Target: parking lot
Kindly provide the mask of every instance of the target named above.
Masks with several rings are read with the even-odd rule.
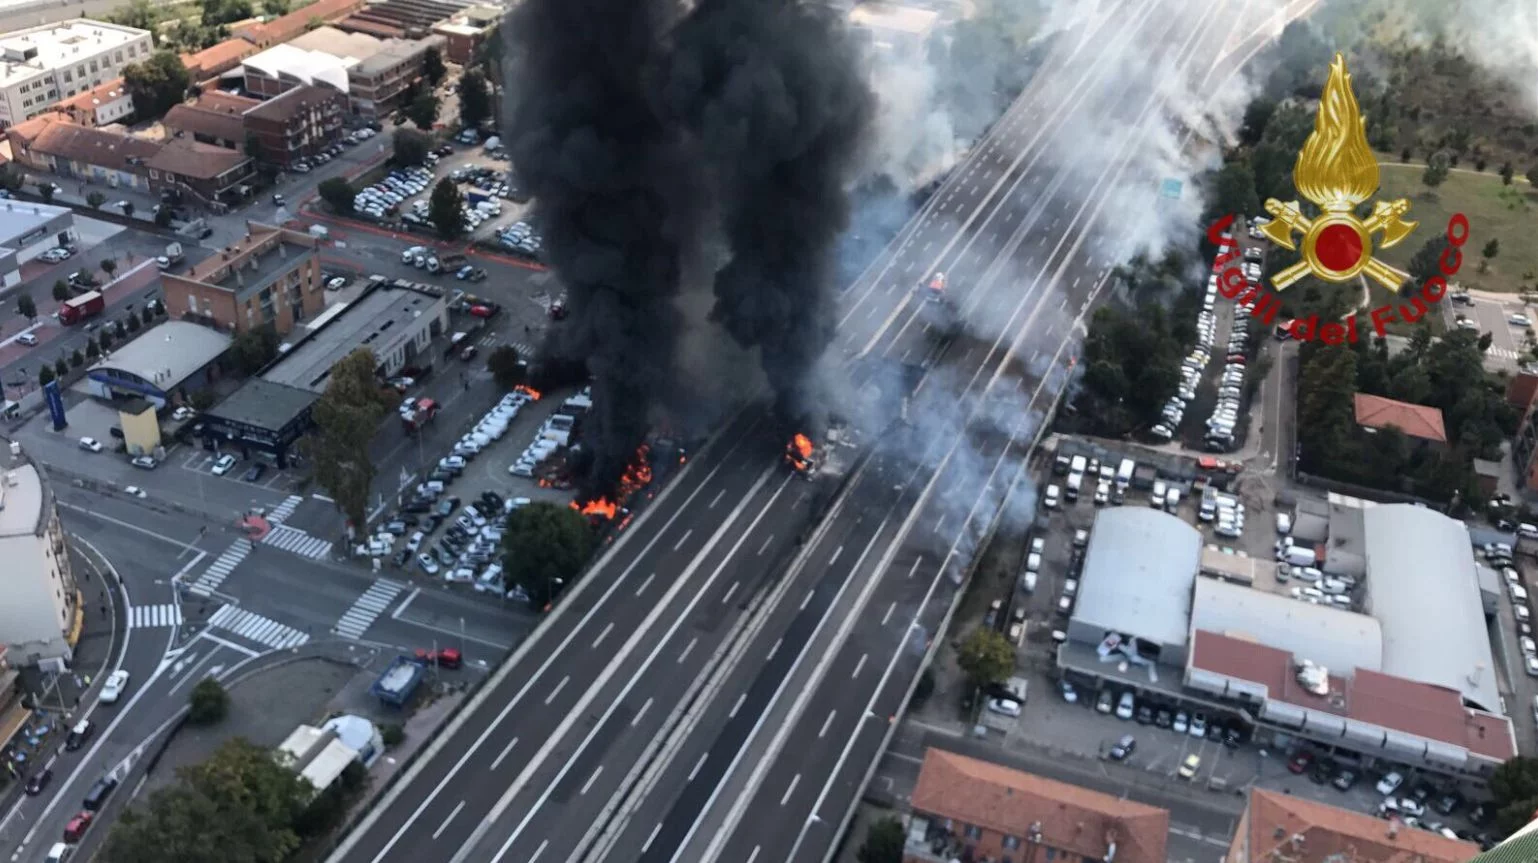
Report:
[[[1470,295],[1463,299],[1456,299],[1450,295],[1449,301],[1441,305],[1449,329],[1460,326],[1459,319],[1464,319],[1468,323],[1460,324],[1482,333],[1489,332],[1492,337],[1491,347],[1486,353],[1487,360],[1502,368],[1516,369],[1519,357],[1528,349],[1526,343],[1529,326],[1523,325],[1515,315],[1527,316],[1531,314],[1518,297],[1496,298],[1486,295]]]

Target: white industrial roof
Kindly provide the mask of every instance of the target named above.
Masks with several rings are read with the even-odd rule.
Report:
[[[322,84],[330,86],[344,93],[348,93],[348,81],[347,70],[356,60],[346,61],[326,52],[301,49],[288,44],[281,44],[246,59],[243,64],[275,79],[286,76],[307,84]]]
[[[1141,506],[1127,506],[1099,511],[1090,535],[1073,618],[1109,630],[1149,639],[1169,648],[1187,645],[1193,582],[1197,577],[1202,546],[1201,534],[1193,526],[1163,511]]]
[[[1472,548],[1466,525],[1428,508],[1404,504],[1381,504],[1363,510],[1367,574],[1366,608],[1379,622],[1383,635],[1383,673],[1459,691],[1466,700],[1490,712],[1500,710],[1492,655]]]
[[[233,337],[209,327],[182,321],[169,320],[146,331],[91,367],[92,371],[99,369],[112,369],[129,373],[153,384],[163,391],[173,388],[228,349]]]
[[[331,740],[299,773],[317,791],[326,789],[358,756],[357,752],[337,740]]]
[[[1349,677],[1355,667],[1380,672],[1382,663],[1382,635],[1378,621],[1371,617],[1342,609],[1296,600],[1289,596],[1200,577],[1196,582],[1191,620],[1191,627],[1289,652],[1299,661],[1308,659],[1343,677]]]
[[[0,87],[24,81],[41,73],[87,61],[104,53],[109,53],[131,42],[151,35],[145,30],[86,19],[74,19],[15,31],[0,36],[0,55],[5,61],[0,73]],[[30,59],[20,59],[31,53]]]

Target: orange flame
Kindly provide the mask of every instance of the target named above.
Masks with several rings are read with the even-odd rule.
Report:
[[[514,387],[514,391],[528,395],[532,399],[537,401],[542,398],[542,394],[537,390],[527,385],[520,384]]]
[[[572,509],[579,511],[583,515],[592,516],[597,515],[609,519],[614,517],[618,509],[617,505],[604,497],[600,497],[581,505],[574,501],[570,504]]]
[[[803,434],[798,433],[793,437],[792,445],[801,458],[805,459],[811,456],[814,448],[810,439]]]

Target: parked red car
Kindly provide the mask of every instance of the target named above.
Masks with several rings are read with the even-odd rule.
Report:
[[[1303,774],[1309,767],[1313,760],[1313,755],[1306,750],[1295,755],[1288,763],[1288,770],[1294,774]]]

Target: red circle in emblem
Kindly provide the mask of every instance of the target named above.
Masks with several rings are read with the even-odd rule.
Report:
[[[1337,272],[1348,271],[1360,261],[1363,251],[1363,245],[1360,235],[1349,226],[1342,224],[1334,224],[1324,228],[1316,238],[1315,249],[1319,262],[1328,269]]]

